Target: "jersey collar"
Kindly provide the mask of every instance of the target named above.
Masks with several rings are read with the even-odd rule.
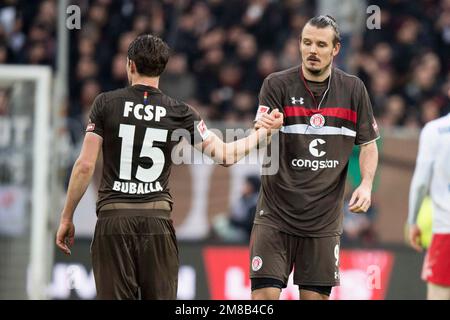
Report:
[[[132,85],[131,87],[142,91],[159,92],[161,92],[162,91],[158,88],[141,84],[135,84],[137,85]]]

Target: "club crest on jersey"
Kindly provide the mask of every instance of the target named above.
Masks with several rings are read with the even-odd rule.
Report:
[[[304,103],[304,99],[305,98],[301,97],[298,99],[295,97],[291,97],[291,102],[293,105],[298,104],[303,105]]]
[[[310,119],[310,123],[312,127],[316,129],[321,128],[323,127],[325,123],[325,119],[323,115],[319,114],[314,114]]]
[[[254,256],[252,260],[252,270],[256,272],[256,271],[260,270],[263,264],[262,258],[259,256]]]

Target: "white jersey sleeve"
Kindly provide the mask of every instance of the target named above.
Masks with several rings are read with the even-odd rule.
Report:
[[[408,224],[415,224],[423,200],[429,192],[433,167],[434,142],[433,132],[432,128],[427,124],[423,129],[420,135],[418,152],[415,169],[410,188],[409,197],[409,203]]]

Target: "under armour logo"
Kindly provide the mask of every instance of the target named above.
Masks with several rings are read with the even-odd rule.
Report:
[[[291,103],[294,104],[299,104],[303,105],[304,101],[304,99],[305,98],[301,97],[298,99],[295,98],[297,97],[291,97]]]

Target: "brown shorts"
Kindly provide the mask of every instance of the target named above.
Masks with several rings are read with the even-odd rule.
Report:
[[[250,278],[272,278],[281,281],[286,287],[290,273],[294,267],[294,284],[298,285],[317,286],[335,286],[339,285],[339,253],[340,237],[338,236],[316,238],[312,237],[300,237],[284,233],[270,226],[255,224],[252,231],[250,242]]]
[[[99,213],[91,249],[92,262],[98,299],[176,299],[179,266],[178,251],[174,228],[170,219],[170,210],[152,209],[126,209],[120,204],[115,204],[107,210],[102,209]]]

